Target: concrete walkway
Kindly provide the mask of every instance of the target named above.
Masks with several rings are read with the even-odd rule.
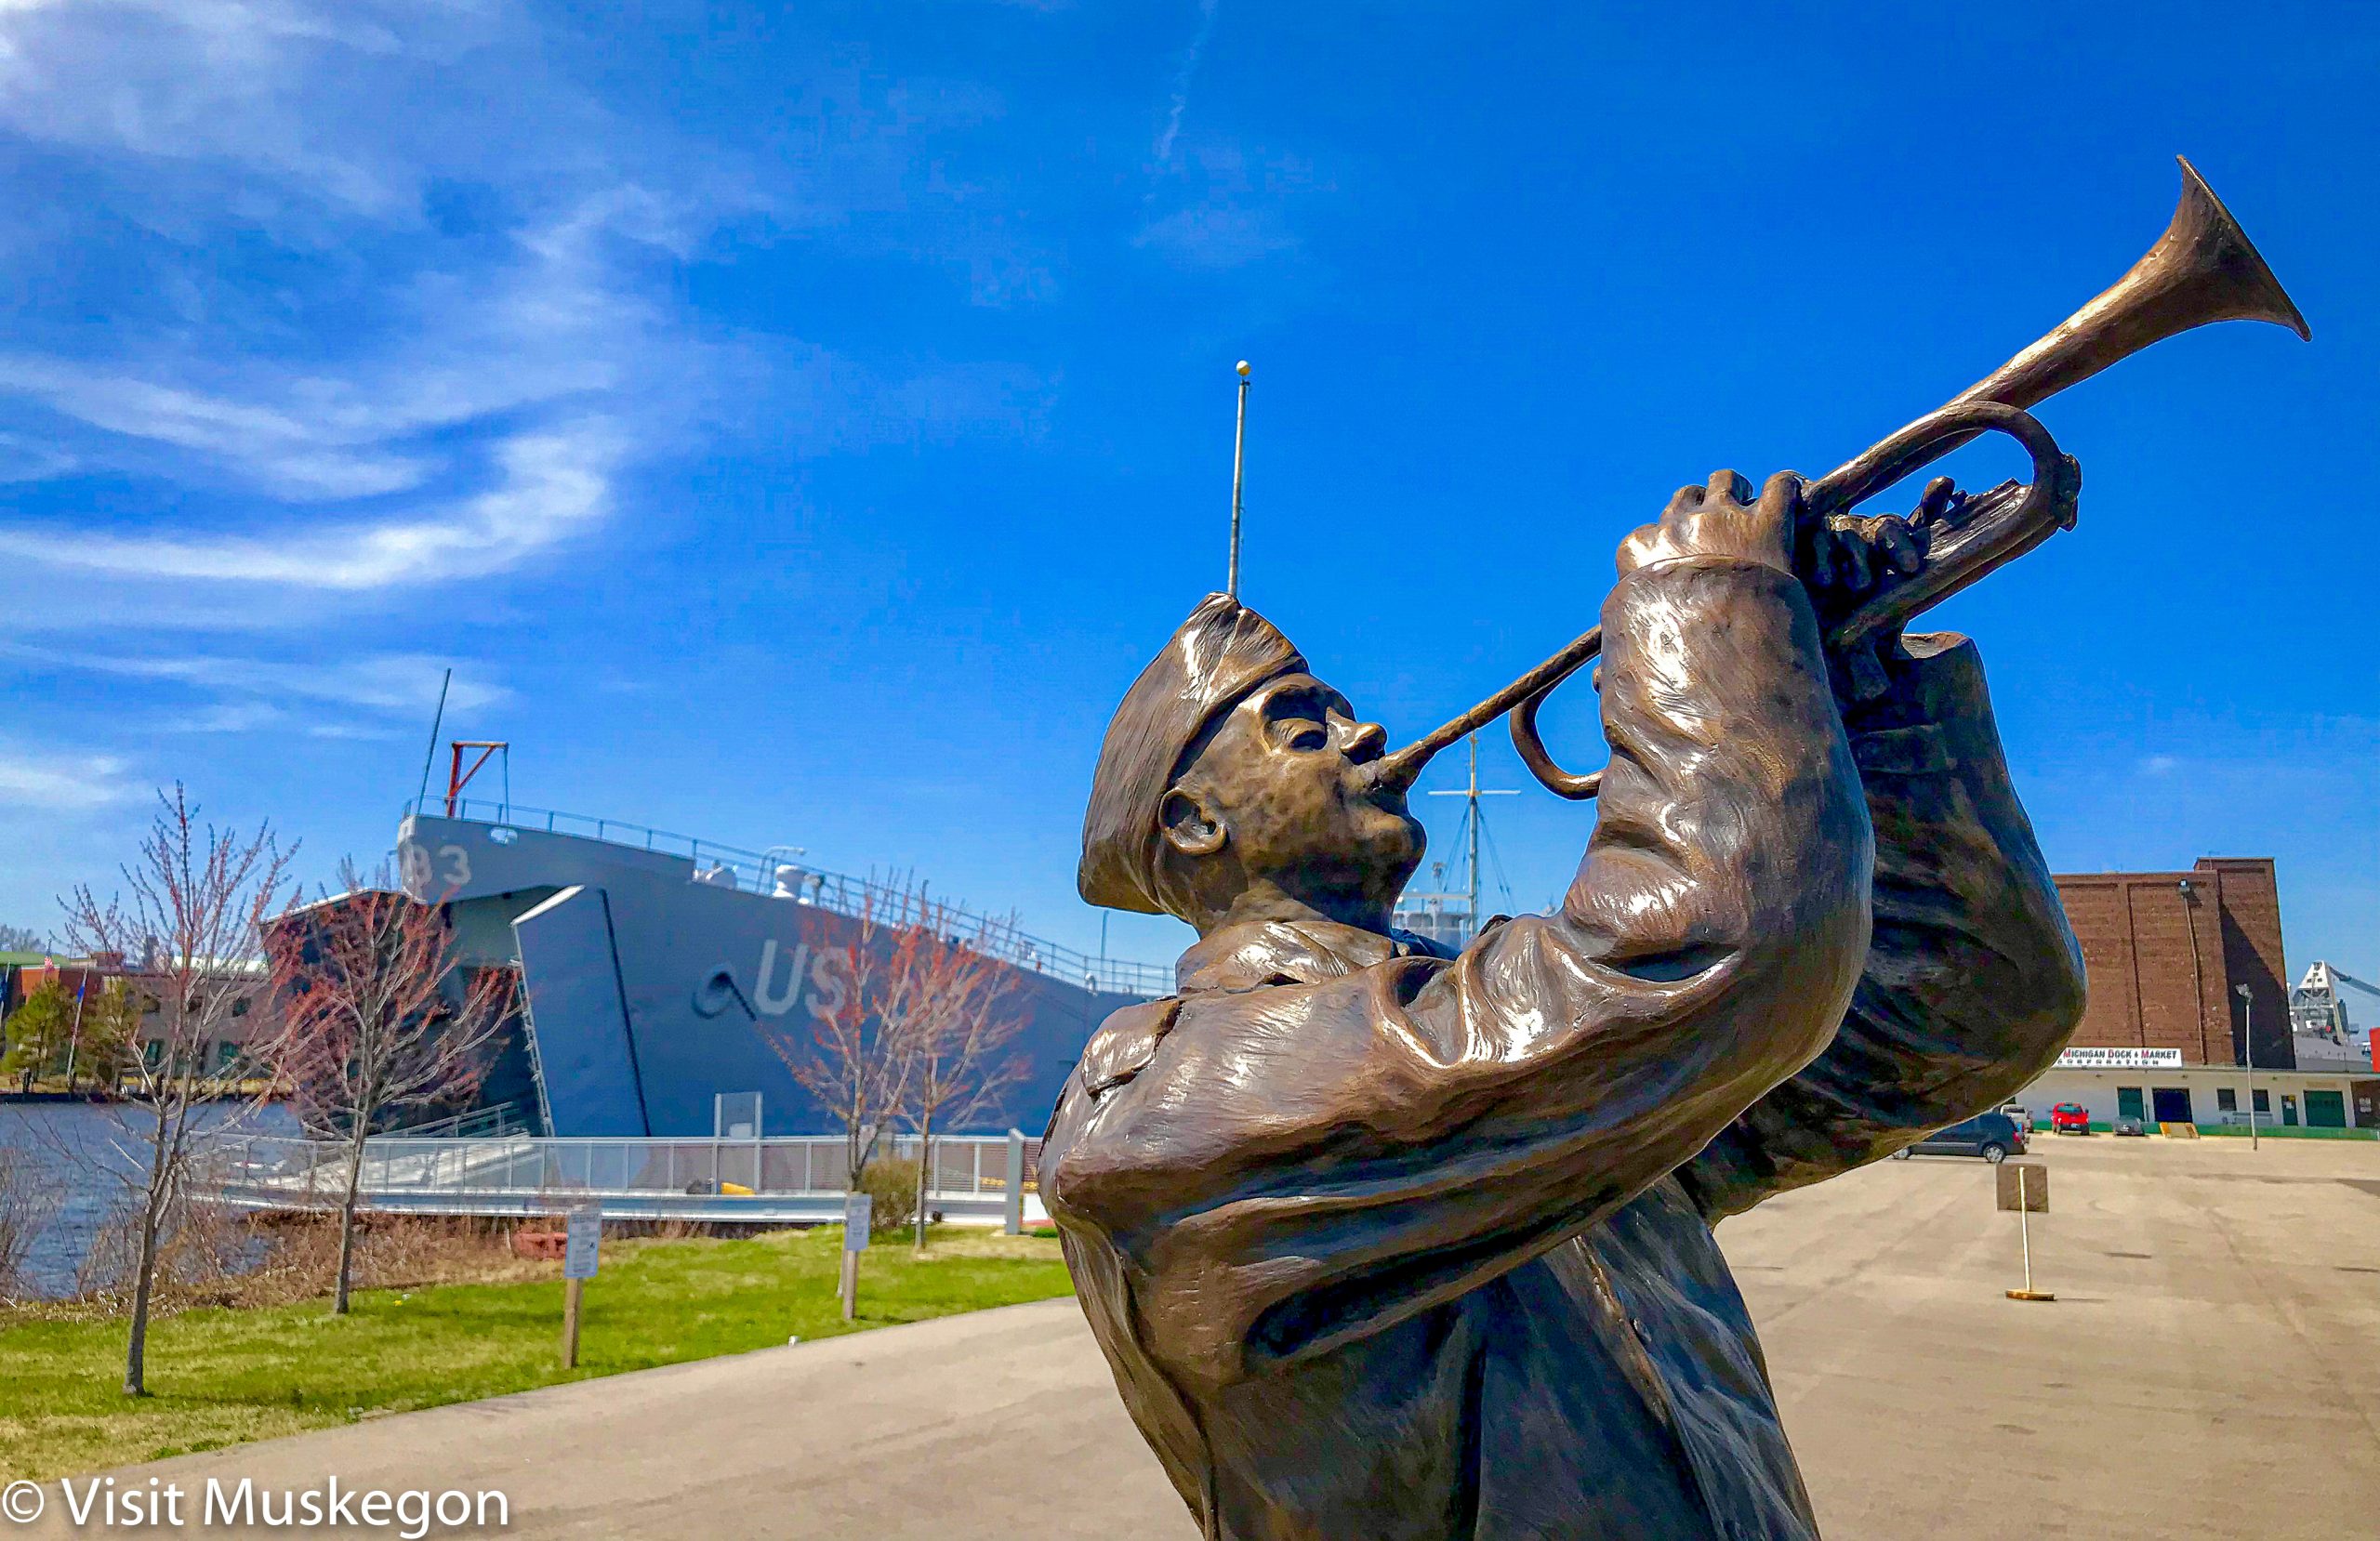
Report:
[[[1720,1234],[1762,1326],[1781,1403],[1822,1520],[1834,1541],[1896,1541],[1917,1536],[2337,1538],[2380,1532],[2380,1145],[2125,1140],[2038,1141],[2053,1181],[2053,1212],[2033,1221],[2036,1275],[2056,1304],[2011,1303],[2001,1292],[2019,1281],[2016,1217],[1992,1210],[1989,1169],[1971,1160],[1884,1163],[1728,1222]],[[939,1541],[1195,1536],[1182,1508],[1128,1422],[1072,1301],[1054,1301],[439,1409],[119,1472],[120,1486],[173,1480],[196,1496],[209,1477],[289,1487],[500,1489],[518,1537],[784,1537]],[[27,1534],[66,1535],[51,1483],[51,1519]]]
[[[197,1521],[205,1481],[252,1479],[259,1489],[320,1489],[331,1473],[348,1489],[500,1490],[509,1499],[512,1537],[748,1538],[854,1536],[878,1541],[945,1541],[960,1536],[1031,1537],[1196,1536],[1182,1507],[1128,1421],[1074,1301],[1068,1297],[464,1403],[156,1463],[115,1474],[125,1489],[160,1476],[185,1488],[184,1520]],[[225,1536],[284,1533],[194,1524],[149,1534]],[[52,1483],[48,1517],[32,1534],[71,1535]]]

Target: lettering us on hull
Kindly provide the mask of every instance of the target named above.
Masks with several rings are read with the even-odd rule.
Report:
[[[817,1021],[828,1021],[849,1003],[852,989],[850,959],[831,951],[813,955],[806,941],[786,945],[772,937],[760,944],[755,988],[748,995],[739,986],[733,969],[725,967],[714,970],[695,991],[693,1004],[697,1015],[713,1019],[735,1004],[753,1019],[784,1017],[801,1005]]]

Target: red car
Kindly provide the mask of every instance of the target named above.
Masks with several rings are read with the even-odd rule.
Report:
[[[2090,1132],[2088,1112],[2082,1105],[2071,1102],[2062,1102],[2053,1106],[2051,1117],[2053,1134],[2086,1134]]]

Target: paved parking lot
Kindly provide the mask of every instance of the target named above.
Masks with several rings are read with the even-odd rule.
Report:
[[[2046,1306],[2007,1301],[1999,1292],[2020,1282],[2015,1216],[1993,1212],[1979,1163],[1937,1158],[1887,1163],[1729,1221],[1719,1232],[1762,1329],[1786,1421],[1829,1535],[1844,1539],[2001,1534],[2100,1537],[2361,1537],[2380,1534],[2380,1143],[2120,1140],[2101,1136],[2033,1142],[2052,1182],[2052,1213],[2032,1219],[2037,1283],[2059,1297]]]
[[[2037,1284],[2058,1294],[2053,1305],[2007,1301],[2019,1270],[2016,1217],[1993,1210],[1990,1170],[1975,1160],[1888,1161],[1724,1225],[1720,1235],[1761,1324],[1787,1424],[1833,1541],[1993,1536],[2323,1538],[2380,1534],[2380,1143],[2117,1140],[2036,1141],[2053,1184],[2053,1211],[2032,1222]],[[126,1476],[256,1478],[260,1485],[317,1485],[332,1471],[355,1486],[503,1489],[520,1537],[831,1537],[932,1541],[1196,1534],[1121,1410],[1076,1308],[1063,1300],[454,1407],[161,1464]]]

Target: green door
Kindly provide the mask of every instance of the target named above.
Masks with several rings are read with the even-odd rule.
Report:
[[[2281,1099],[2282,1113],[2282,1122],[2285,1126],[2296,1126],[2299,1123],[2297,1100],[2294,1096],[2284,1094]]]
[[[2143,1089],[2138,1087],[2118,1087],[2118,1118],[2145,1121]]]
[[[2345,1128],[2347,1125],[2344,1095],[2339,1091],[2307,1089],[2305,1094],[2305,1110],[2307,1126],[2317,1127]]]

